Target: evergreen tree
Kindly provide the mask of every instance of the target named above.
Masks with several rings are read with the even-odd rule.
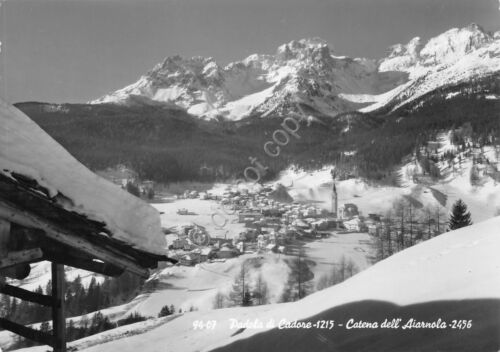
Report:
[[[467,207],[465,203],[460,199],[454,203],[448,224],[450,230],[454,230],[460,228],[471,225],[472,223],[471,216],[470,212],[467,211]]]
[[[247,306],[251,305],[251,296],[249,290],[248,280],[249,282],[248,275],[248,270],[245,264],[242,264],[240,272],[238,276],[236,276],[232,286],[232,290],[229,294],[229,301],[231,306]]]
[[[138,322],[145,321],[147,318],[141,315],[137,312],[134,312],[130,314],[125,318],[120,320],[118,320],[117,325],[120,326],[132,324]]]
[[[132,182],[128,181],[125,188],[130,193],[136,196],[136,197],[140,197],[140,190],[138,186]]]
[[[46,321],[41,323],[40,328],[39,330],[43,332],[48,333],[51,331],[51,327],[48,321]]]
[[[155,193],[153,189],[154,188],[148,188],[146,192],[146,197],[150,200],[154,199]]]
[[[168,305],[164,305],[166,306],[163,306],[158,315],[158,317],[162,317],[167,316],[173,314],[174,311],[171,311],[169,306]]]

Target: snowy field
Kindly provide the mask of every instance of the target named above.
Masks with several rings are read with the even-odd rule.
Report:
[[[161,221],[162,227],[167,228],[179,227],[185,225],[191,225],[194,223],[203,227],[207,230],[211,237],[223,237],[232,238],[236,236],[245,229],[244,224],[237,222],[238,218],[237,214],[228,214],[223,212],[219,203],[213,200],[189,199],[181,199],[177,200],[172,200],[166,203],[152,204],[156,209],[165,214],[161,214]],[[176,213],[180,209],[187,209],[193,215],[180,215]],[[222,214],[227,220],[226,226],[222,226],[224,223],[224,218],[217,214]]]
[[[311,268],[315,276],[315,284],[324,275],[329,275],[332,271],[334,266],[339,264],[343,258],[347,261],[352,261],[356,267],[358,272],[366,269],[371,266],[370,257],[372,253],[371,236],[366,233],[349,233],[345,234],[332,234],[330,237],[316,240],[308,243],[304,246],[307,258],[312,260],[317,264]]]

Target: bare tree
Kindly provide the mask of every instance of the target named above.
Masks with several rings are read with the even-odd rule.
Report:
[[[225,303],[227,298],[222,292],[218,291],[214,297],[213,306],[214,309],[220,309],[225,307]]]
[[[268,302],[268,290],[266,282],[264,281],[261,273],[259,273],[255,284],[254,295],[255,296],[257,305],[261,305],[269,303]]]
[[[435,222],[433,218],[432,217],[432,213],[430,208],[426,207],[424,211],[425,213],[427,228],[427,239],[430,239],[432,236],[431,225],[432,227],[433,222]]]
[[[390,211],[389,210],[384,219],[384,235],[387,246],[386,252],[388,257],[394,253],[392,242],[392,229],[393,227],[392,212]]]
[[[398,241],[397,242],[399,251],[404,249],[405,247],[404,234],[405,236],[405,220],[406,222],[405,216],[406,212],[405,211],[405,204],[403,200],[399,201],[395,204],[395,212],[399,222],[399,232],[397,236]]]
[[[444,232],[444,226],[442,220],[445,216],[445,213],[444,215],[441,208],[438,204],[435,208],[436,226],[436,230],[435,236],[440,234]]]
[[[240,272],[235,278],[233,283],[231,292],[229,294],[229,301],[231,306],[247,306],[251,305],[251,297],[250,292],[248,286],[248,268],[244,262],[241,267]]]
[[[346,265],[347,265],[345,256],[343,255],[341,258],[340,263],[339,261],[337,270],[339,275],[339,279],[341,283],[342,282],[345,280],[346,276]]]
[[[413,233],[413,218],[412,205],[410,201],[409,204],[409,213],[410,231],[410,241],[409,246],[413,246],[414,242]]]
[[[331,276],[330,278],[327,274],[323,274],[319,279],[317,283],[316,288],[318,291],[326,288],[333,285],[331,282]]]
[[[358,268],[354,262],[350,259],[349,259],[346,264],[346,269],[345,269],[347,277],[349,278],[353,276],[358,272]]]

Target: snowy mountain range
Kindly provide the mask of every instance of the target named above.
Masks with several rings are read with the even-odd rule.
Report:
[[[393,110],[437,89],[490,78],[500,72],[500,32],[489,33],[475,23],[463,28],[454,28],[424,42],[418,36],[406,44],[398,44],[391,47],[387,56],[379,60],[338,56],[332,50],[328,43],[318,38],[295,40],[280,46],[274,55],[253,54],[241,61],[221,66],[213,58],[195,57],[186,59],[179,56],[168,57],[136,82],[91,102],[95,104],[112,103],[129,105],[154,104],[177,106],[196,116],[206,119],[220,118],[232,120],[238,120],[248,116],[262,116],[281,115],[297,111],[297,104],[314,116],[334,116],[342,112],[360,109],[365,112],[381,109]]]

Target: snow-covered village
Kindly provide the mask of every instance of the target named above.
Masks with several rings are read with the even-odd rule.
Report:
[[[0,0],[0,352],[85,352],[312,351],[379,352],[500,351],[500,39],[499,4],[491,0],[337,0],[197,1],[123,1]]]

